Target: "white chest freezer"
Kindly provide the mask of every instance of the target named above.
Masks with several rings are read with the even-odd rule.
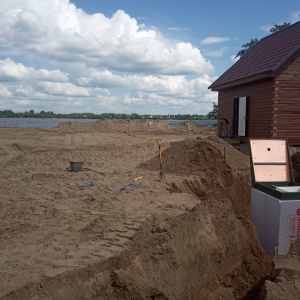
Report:
[[[250,139],[250,156],[252,176],[251,203],[251,220],[256,228],[260,242],[266,253],[271,256],[278,255],[284,255],[288,252],[296,239],[300,238],[300,184],[293,182],[293,175],[288,148],[288,142],[284,139],[280,140],[270,139]]]

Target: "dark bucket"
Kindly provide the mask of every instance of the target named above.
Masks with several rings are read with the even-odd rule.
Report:
[[[81,171],[83,163],[84,162],[70,162],[70,169],[72,172],[76,172]]]

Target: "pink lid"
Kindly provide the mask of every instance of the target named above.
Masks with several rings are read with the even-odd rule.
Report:
[[[287,181],[291,181],[292,176],[291,175],[290,161],[288,149],[288,145],[287,140],[283,139],[282,140],[268,139],[250,139],[251,165],[254,177],[254,182],[266,182]]]

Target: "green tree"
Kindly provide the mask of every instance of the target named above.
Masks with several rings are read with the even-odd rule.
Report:
[[[240,57],[241,57],[247,53],[251,48],[257,44],[259,40],[256,37],[255,39],[251,39],[250,42],[242,45],[242,49],[236,54],[235,58]]]
[[[278,24],[274,24],[272,28],[270,30],[271,33],[274,33],[282,30],[283,29],[284,29],[291,25],[291,23],[286,23],[285,21],[283,24],[279,24],[278,26]]]
[[[210,119],[217,119],[218,111],[218,106],[214,101],[213,103],[213,107],[212,111],[211,111],[207,114],[207,118]]]
[[[254,46],[260,41],[256,38],[255,39],[251,39],[250,42],[242,45],[242,49],[239,51],[235,57],[235,58],[240,57],[241,57],[246,53]],[[281,24],[274,24],[272,28],[270,30],[271,33],[275,33],[284,29],[290,26],[292,24],[290,23],[285,22]],[[300,20],[300,16],[299,14],[299,18]]]

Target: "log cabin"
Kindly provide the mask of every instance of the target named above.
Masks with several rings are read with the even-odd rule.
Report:
[[[218,119],[225,118],[229,120],[231,126],[230,131],[231,136],[237,138],[242,142],[247,142],[249,138],[287,138],[289,145],[300,146],[300,21],[299,21],[278,32],[272,34],[262,39],[215,81],[208,88],[218,92]]]

